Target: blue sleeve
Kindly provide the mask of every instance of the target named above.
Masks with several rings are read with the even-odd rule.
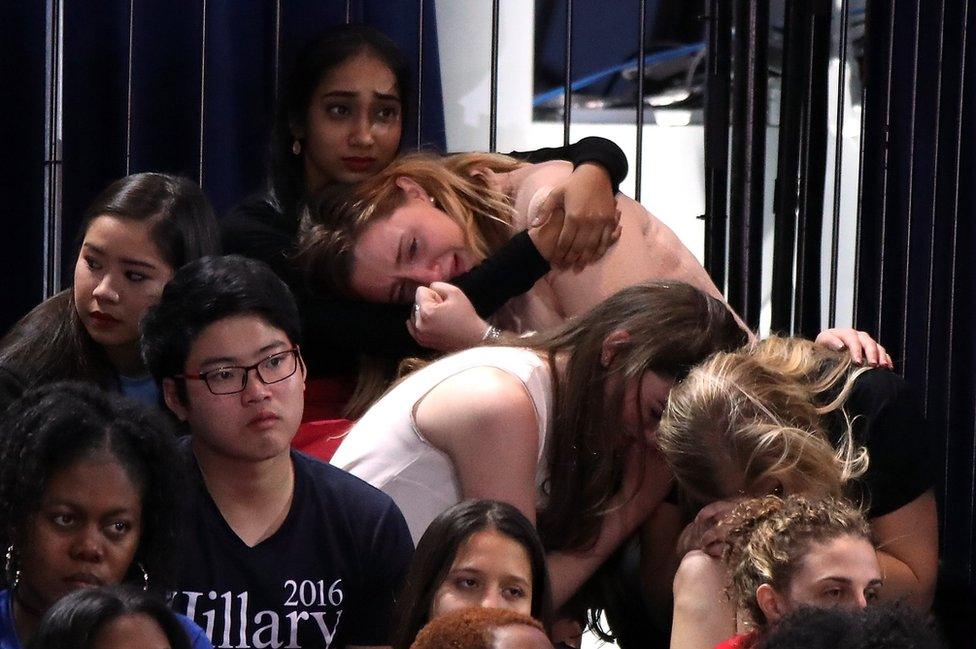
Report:
[[[213,646],[203,630],[196,624],[185,616],[177,614],[177,617],[187,634],[192,649],[213,649]]]

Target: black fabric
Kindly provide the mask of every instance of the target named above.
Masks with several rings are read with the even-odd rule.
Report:
[[[855,444],[867,448],[869,460],[867,472],[852,484],[848,495],[856,502],[866,505],[868,518],[875,518],[892,512],[916,499],[933,486],[935,478],[934,457],[936,438],[929,429],[915,393],[899,376],[885,369],[873,369],[857,377],[843,408],[852,421],[852,430]],[[846,427],[843,417],[838,413],[830,421],[831,441],[837,446]]]
[[[290,286],[298,302],[303,321],[303,354],[312,377],[349,374],[353,372],[360,354],[366,353],[394,360],[410,356],[422,356],[428,353],[410,337],[404,322],[411,316],[410,305],[375,304],[316,294],[308,287],[294,261],[298,232],[298,216],[284,214],[273,196],[250,197],[221,220],[223,250],[229,254],[239,254],[264,261]],[[468,272],[451,281],[468,296],[479,315],[488,317],[510,299],[525,292],[550,270],[549,264],[538,252],[527,233],[518,234],[490,258]],[[615,189],[628,173],[626,157],[617,145],[603,138],[587,137],[570,146],[511,154],[532,163],[564,158],[577,166],[587,161],[600,164],[608,171]]]
[[[224,520],[205,487],[187,438],[181,448],[194,473],[194,486],[185,513],[188,528],[181,554],[181,573],[172,600],[173,608],[200,625],[216,647],[283,646],[338,649],[347,645],[387,645],[390,641],[392,606],[411,560],[413,545],[403,516],[389,497],[359,479],[325,463],[292,450],[295,477],[293,501],[285,521],[271,537],[252,548],[245,545]]]
[[[537,150],[520,152],[516,151],[507,154],[524,161],[534,163],[544,162],[552,160],[567,160],[573,163],[574,168],[585,163],[594,163],[603,167],[610,176],[614,193],[619,192],[619,186],[627,176],[629,168],[626,156],[620,147],[612,141],[599,137],[591,136],[582,139],[575,143],[564,147],[541,148]]]
[[[293,261],[297,234],[297,221],[288,219],[279,213],[272,199],[257,197],[244,202],[221,222],[224,252],[244,255],[267,262],[291,288],[298,302],[303,322],[303,353],[311,376],[346,374],[352,371],[359,355],[364,352],[393,359],[428,353],[409,336],[405,323],[410,316],[411,305],[377,304],[314,294],[308,287]],[[451,281],[465,292],[480,315],[486,318],[509,299],[524,292],[549,271],[549,264],[542,258],[526,233],[519,233],[488,260]]]

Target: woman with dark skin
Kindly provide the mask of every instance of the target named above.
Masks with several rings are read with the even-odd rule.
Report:
[[[354,184],[379,172],[397,156],[401,146],[401,127],[410,102],[408,64],[394,43],[376,30],[360,25],[343,25],[330,29],[303,49],[283,90],[272,136],[269,193],[242,203],[223,222],[223,240],[226,251],[267,261],[296,294],[309,340],[303,349],[312,377],[349,375],[361,352],[395,361],[425,352],[411,337],[405,325],[410,316],[410,306],[366,304],[333,296],[313,295],[293,261],[302,199],[332,186]],[[627,173],[627,161],[617,145],[598,138],[587,138],[572,146],[523,154],[530,161],[569,157],[577,167],[572,180],[556,190],[546,209],[558,220],[565,212],[565,223],[547,260],[525,234],[481,265],[453,281],[486,317],[512,297],[525,291],[549,270],[549,262],[582,264],[598,257],[615,238],[616,226],[614,192]]]
[[[5,550],[3,588],[0,592],[0,648],[19,649],[31,641],[45,613],[65,595],[87,587],[127,583],[164,595],[173,575],[181,489],[184,480],[173,431],[163,416],[83,383],[54,383],[31,390],[7,409],[0,427],[0,545]],[[194,649],[205,649],[211,646],[202,630],[186,618],[178,618]]]

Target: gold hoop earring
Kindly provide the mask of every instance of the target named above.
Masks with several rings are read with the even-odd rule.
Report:
[[[149,590],[149,577],[148,573],[143,564],[140,561],[137,565],[142,573],[143,579],[143,590],[144,592]]]
[[[11,591],[16,589],[19,583],[21,573],[20,569],[14,569],[14,546],[11,544],[7,549],[5,557],[5,575]]]
[[[301,142],[297,139],[295,139],[292,145],[291,150],[294,155],[300,155],[302,150]]]

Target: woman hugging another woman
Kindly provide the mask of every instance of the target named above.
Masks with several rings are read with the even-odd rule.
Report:
[[[557,244],[559,228],[528,229],[538,224],[538,210],[553,187],[566,181],[573,169],[568,163],[555,161],[531,166],[500,155],[466,154],[443,159],[419,154],[399,158],[381,172],[343,194],[327,197],[307,210],[301,256],[312,285],[368,301],[400,303],[417,301],[421,316],[414,324],[445,332],[444,341],[430,336],[429,343],[444,350],[478,345],[488,327],[473,311],[453,305],[456,294],[438,287],[434,292],[421,289],[435,282],[445,282],[470,269],[518,233],[527,230],[545,257]],[[583,269],[553,270],[522,296],[511,299],[493,322],[516,333],[552,329],[570,317],[581,314],[622,288],[647,280],[671,280],[685,282],[721,300],[721,295],[699,263],[670,229],[629,198],[619,196],[620,238],[599,260]],[[439,327],[431,323],[441,303],[447,323]]]
[[[714,590],[715,561],[687,560],[694,550],[717,556],[725,531],[718,523],[737,498],[774,493],[812,496],[845,495],[861,505],[879,549],[878,558],[885,577],[884,599],[905,599],[923,611],[931,605],[937,567],[938,531],[932,472],[933,441],[912,391],[890,370],[855,366],[847,352],[832,351],[803,340],[773,337],[736,352],[717,354],[695,369],[672,391],[657,440],[687,499],[705,506],[685,528],[673,505],[656,511],[655,546],[672,549],[675,568],[681,562],[673,587],[677,608],[685,602],[716,609],[700,617],[713,623],[711,638],[730,636],[731,622]],[[659,580],[649,576],[650,592],[670,591],[671,579],[663,568]]]

